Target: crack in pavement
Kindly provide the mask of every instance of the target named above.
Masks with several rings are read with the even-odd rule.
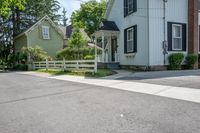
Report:
[[[91,89],[94,87],[88,87],[90,88],[79,89],[71,91],[64,91],[55,93],[42,95],[38,96],[30,97],[19,99],[13,100],[2,102],[0,102],[0,105],[9,104],[9,103],[13,103],[21,101],[25,101],[28,100],[41,98],[54,96],[59,95],[66,94],[70,94],[76,92],[78,92]]]

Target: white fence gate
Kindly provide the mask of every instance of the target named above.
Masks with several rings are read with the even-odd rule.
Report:
[[[36,69],[57,69],[69,71],[77,71],[92,72],[96,73],[97,71],[97,62],[94,60],[80,60],[68,61],[64,60],[58,61],[50,61],[46,60],[46,61],[33,62],[33,67],[34,71]]]

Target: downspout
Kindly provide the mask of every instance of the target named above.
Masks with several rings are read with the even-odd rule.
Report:
[[[149,30],[150,26],[150,22],[149,18],[150,20],[149,16],[150,18],[149,11],[149,0],[147,0],[147,32],[148,36],[147,34],[148,42],[148,65],[146,69],[148,69],[150,66],[150,36],[149,38],[150,32],[149,34],[150,28]]]
[[[166,36],[166,30],[167,32],[166,27],[166,2],[167,4],[168,0],[163,0],[163,54],[164,58],[163,62],[165,66],[166,64],[166,56],[168,53],[168,44]]]

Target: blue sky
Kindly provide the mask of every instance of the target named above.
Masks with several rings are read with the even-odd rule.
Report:
[[[61,7],[65,7],[67,11],[67,16],[70,17],[72,12],[80,8],[80,7],[81,2],[79,1],[81,1],[85,2],[89,0],[58,0],[60,3]]]

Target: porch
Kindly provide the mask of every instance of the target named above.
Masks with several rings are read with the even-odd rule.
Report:
[[[101,54],[98,53],[96,56],[99,66],[103,66],[109,68],[118,68],[119,64],[119,56],[118,52],[119,40],[119,30],[117,26],[114,22],[110,21],[103,21],[100,26],[99,31],[97,31],[94,33],[96,48],[98,48],[101,50]]]

